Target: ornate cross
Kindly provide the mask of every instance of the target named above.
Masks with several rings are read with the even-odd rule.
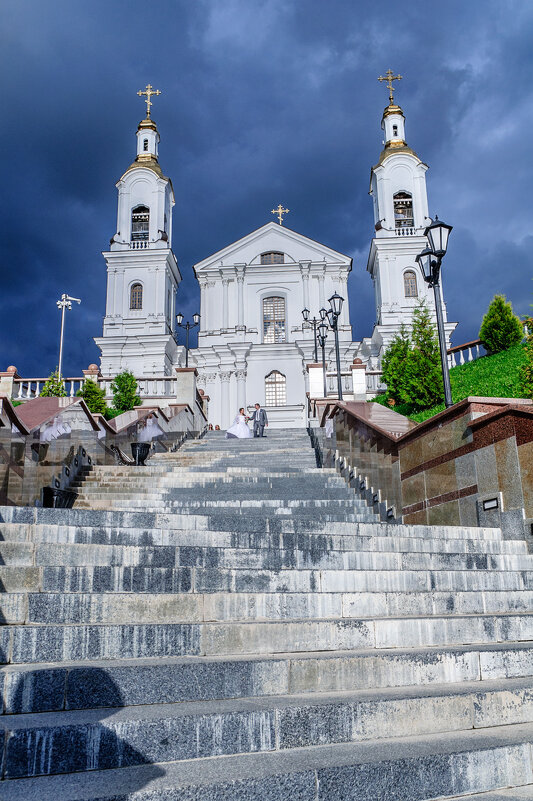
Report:
[[[283,215],[287,213],[289,213],[289,209],[283,208],[282,204],[279,204],[277,209],[273,209],[271,213],[278,216],[280,225],[283,225]]]
[[[152,105],[151,96],[155,95],[156,96],[161,94],[161,90],[153,90],[151,84],[147,84],[145,92],[140,90],[136,93],[140,96],[147,96],[145,101],[147,106],[147,118],[150,118],[150,109]]]
[[[389,97],[390,105],[393,105],[394,101],[393,93],[395,89],[391,81],[403,79],[401,75],[394,75],[392,70],[388,69],[385,74],[385,76],[379,76],[378,79],[380,82],[387,81],[387,87],[389,90]]]

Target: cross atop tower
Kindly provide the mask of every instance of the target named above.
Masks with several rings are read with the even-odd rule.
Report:
[[[146,90],[142,91],[140,90],[136,93],[140,96],[147,96],[145,101],[147,106],[147,118],[150,118],[150,109],[152,105],[151,96],[156,96],[161,94],[161,90],[154,90],[150,83],[146,86]]]
[[[283,215],[287,213],[289,213],[289,209],[283,208],[282,204],[279,204],[277,209],[272,209],[271,213],[278,216],[280,225],[283,225]]]
[[[379,76],[378,79],[380,82],[387,81],[387,87],[389,90],[389,99],[390,105],[393,105],[394,101],[393,93],[395,89],[391,81],[403,79],[401,75],[394,75],[392,70],[388,69],[385,74],[385,76]]]

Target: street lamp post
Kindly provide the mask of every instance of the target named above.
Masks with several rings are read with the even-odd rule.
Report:
[[[333,296],[329,298],[330,308],[327,312],[327,317],[331,328],[334,332],[335,339],[336,361],[337,379],[338,399],[342,401],[343,400],[342,389],[342,382],[340,360],[339,340],[338,331],[338,320],[340,316],[344,299],[335,292]]]
[[[453,405],[448,365],[440,286],[440,272],[442,259],[446,253],[449,234],[453,227],[441,221],[436,214],[434,221],[426,228],[424,233],[428,240],[429,246],[422,251],[416,258],[425,281],[434,291],[438,335],[442,368],[445,402],[446,407]]]
[[[322,352],[323,385],[324,397],[325,399],[327,396],[327,384],[326,369],[325,352],[325,348],[327,337],[328,325],[323,319],[318,328],[318,341],[320,345]]]
[[[197,313],[193,314],[193,323],[188,322],[183,324],[184,315],[180,313],[176,315],[177,326],[186,330],[186,342],[185,351],[186,359],[185,366],[188,367],[189,341],[189,331],[199,325],[200,321],[200,314]]]
[[[309,319],[310,311],[305,307],[302,311],[304,322],[313,324],[314,342],[314,361],[316,364],[318,360],[317,345],[317,325],[323,320],[326,313],[326,309],[321,309],[319,313],[321,318],[315,318]]]
[[[72,310],[72,302],[76,302],[80,305],[81,300],[70,296],[64,292],[59,300],[56,302],[59,309],[61,309],[61,322],[60,341],[59,356],[58,375],[61,379],[62,373],[63,343],[64,335],[65,309]]]

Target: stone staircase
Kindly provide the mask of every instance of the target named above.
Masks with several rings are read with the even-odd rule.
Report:
[[[1,801],[383,801],[425,801],[442,797],[489,801],[533,800],[533,561],[523,541],[503,540],[498,529],[382,525],[333,470],[319,470],[306,433],[270,430],[264,440],[226,440],[218,434],[187,442],[178,453],[154,456],[145,467],[97,467],[82,484],[74,510],[0,508],[1,660],[4,665]]]

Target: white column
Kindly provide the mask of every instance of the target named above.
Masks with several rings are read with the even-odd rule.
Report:
[[[349,326],[349,310],[348,289],[347,285],[348,281],[348,274],[341,274],[339,278],[340,288],[339,294],[344,298],[344,301],[341,313],[341,325],[345,326]]]
[[[238,369],[235,374],[237,382],[237,390],[238,408],[246,407],[246,379],[247,373],[245,369]]]
[[[310,262],[300,262],[300,269],[302,278],[303,288],[303,307],[311,310],[311,316],[316,316],[316,309],[310,309],[309,290],[309,280]]]
[[[220,373],[221,389],[221,427],[225,428],[229,427],[231,414],[230,405],[230,385],[231,371],[225,371]]]
[[[229,306],[228,295],[229,279],[223,277],[222,281],[223,287],[223,315],[222,328],[227,330],[229,326]]]
[[[238,318],[237,321],[237,328],[242,330],[244,327],[244,266],[236,269],[237,291],[238,296],[237,301]]]
[[[319,296],[320,308],[326,308],[325,293],[325,271],[318,275],[319,285]]]
[[[201,321],[201,325],[200,330],[208,330],[209,326],[208,302],[207,295],[207,289],[208,283],[206,279],[199,280],[201,294],[200,309]]]

